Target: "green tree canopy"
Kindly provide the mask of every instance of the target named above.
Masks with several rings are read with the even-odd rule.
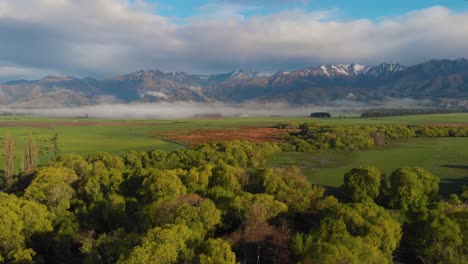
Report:
[[[378,197],[381,182],[382,172],[378,169],[374,167],[359,167],[351,170],[344,175],[344,182],[341,188],[345,194],[351,201],[356,202],[368,202],[373,200]]]
[[[232,252],[231,247],[225,240],[217,238],[219,239],[209,239],[206,243],[205,247],[202,254],[200,256],[200,264],[236,264],[236,259],[235,254]]]
[[[210,164],[206,164],[198,167],[192,167],[188,172],[181,175],[181,179],[184,184],[187,188],[189,192],[204,192],[207,188],[211,177],[213,172],[214,165]]]
[[[139,193],[146,202],[161,202],[178,196],[186,193],[187,191],[186,187],[183,184],[179,177],[179,174],[185,173],[181,170],[161,170],[153,169],[148,172],[144,177],[143,185]]]
[[[167,224],[182,224],[188,227],[193,231],[198,233],[203,236],[221,222],[221,211],[217,209],[215,205],[211,200],[202,198],[195,194],[189,194],[185,195],[182,195],[172,200],[167,201],[160,204],[157,203],[153,206],[149,206],[145,212],[150,216],[152,223],[161,226]]]
[[[184,259],[184,255],[188,253],[190,240],[194,233],[185,225],[168,225],[163,228],[159,227],[149,230],[143,239],[142,244],[134,248],[126,260],[118,261],[122,264],[165,264],[176,263],[179,261]]]
[[[388,196],[389,204],[391,208],[406,210],[411,207],[416,208],[424,207],[432,199],[437,195],[439,188],[439,178],[433,175],[429,172],[421,168],[415,167],[402,167],[392,173],[390,179],[390,186],[388,192]]]
[[[48,167],[39,170],[30,185],[26,188],[24,197],[29,200],[44,204],[52,211],[58,215],[63,213],[70,208],[71,199],[75,196],[75,191],[71,186],[78,178],[74,171],[70,169],[62,167]]]
[[[343,242],[355,241],[360,248],[359,244],[368,246],[371,253],[374,251],[377,260],[386,259],[385,263],[391,263],[393,251],[398,247],[402,235],[401,226],[384,208],[372,203],[342,204],[332,197],[323,200],[318,203],[317,208],[321,214],[320,227],[312,229],[312,236],[314,239],[314,243],[310,243],[310,239],[302,238],[303,243],[296,243],[296,248],[300,255],[314,258],[314,254],[319,247],[325,245],[324,252],[340,252],[346,248],[354,253],[359,251],[359,249],[351,250],[352,243],[348,244]],[[329,248],[336,243],[340,244],[344,248]],[[363,261],[362,256],[358,256],[357,260]],[[304,244],[308,245],[308,253],[304,245]]]
[[[414,256],[422,256],[427,263],[445,263],[449,264],[462,263],[466,263],[468,256],[468,249],[463,239],[464,235],[461,228],[457,222],[451,219],[439,208],[429,210],[424,208],[416,212],[412,212],[414,220],[404,226],[405,237],[404,238],[404,245],[412,252]]]
[[[312,186],[310,182],[302,173],[298,167],[291,167],[284,169],[266,169],[262,177],[263,179],[263,185],[265,193],[272,195],[279,201],[283,202],[290,208],[297,212],[306,212],[310,207],[312,202],[323,195],[323,188]]]
[[[32,258],[35,254],[34,250],[27,247],[26,242],[33,236],[37,234],[52,231],[51,215],[46,206],[35,202],[25,200],[12,195],[0,193],[0,262],[25,263],[32,263]]]

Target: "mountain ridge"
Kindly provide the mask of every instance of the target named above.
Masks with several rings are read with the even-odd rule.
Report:
[[[432,60],[411,66],[405,66],[395,63],[383,63],[372,66],[357,64],[329,64],[289,71],[280,71],[273,73],[264,73],[249,69],[240,68],[228,73],[208,74],[191,74],[183,71],[163,72],[157,69],[147,69],[103,79],[87,78],[78,78],[70,76],[47,76],[39,80],[21,80],[11,81],[0,84],[0,105],[28,105],[32,107],[41,107],[42,102],[47,102],[46,106],[53,107],[52,103],[62,106],[73,106],[87,104],[99,104],[101,97],[112,98],[116,102],[127,103],[131,102],[188,101],[205,102],[220,101],[234,103],[257,100],[262,101],[282,100],[292,104],[324,104],[332,100],[383,100],[387,98],[406,98],[439,100],[444,99],[468,99],[468,60],[464,58],[453,60]]]

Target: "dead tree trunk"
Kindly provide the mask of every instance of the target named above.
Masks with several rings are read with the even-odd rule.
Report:
[[[25,166],[26,172],[29,173],[33,172],[36,167],[37,167],[38,159],[38,153],[36,141],[34,137],[33,136],[32,132],[30,132],[26,149],[26,159]]]
[[[4,176],[5,182],[5,187],[8,188],[13,184],[14,166],[14,141],[12,137],[8,134],[5,138],[4,146],[5,148],[5,178]]]

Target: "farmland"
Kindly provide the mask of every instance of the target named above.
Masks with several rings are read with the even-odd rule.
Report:
[[[110,263],[212,263],[221,258],[226,263],[237,263],[237,259],[252,263],[297,263],[302,259],[334,255],[333,262],[342,255],[341,251],[320,252],[320,245],[351,247],[348,251],[363,258],[358,263],[371,263],[376,255],[384,264],[398,258],[408,263],[423,254],[428,259],[436,252],[443,252],[442,259],[452,258],[449,263],[460,263],[467,255],[461,242],[466,235],[466,208],[468,189],[462,187],[468,184],[468,115],[451,115],[369,119],[351,118],[321,119],[299,118],[236,118],[165,120],[128,120],[60,119],[17,117],[3,118],[0,122],[0,132],[5,138],[1,141],[5,146],[0,204],[2,220],[0,234],[7,234],[6,247],[0,247],[0,257],[16,263],[102,263],[103,258]],[[445,238],[445,234],[452,234],[444,245],[421,253],[434,240],[420,241],[421,236]],[[330,237],[327,233],[330,228],[342,230]],[[424,218],[413,219],[414,215],[420,213]],[[24,226],[24,233],[14,226]]]
[[[316,122],[321,124],[338,125],[428,124],[437,125],[468,126],[468,114],[440,114],[441,115],[406,116],[379,118],[364,118],[354,117],[325,119],[274,117],[225,118],[213,119],[146,120],[114,120],[23,117],[0,117],[0,136],[11,134],[15,139],[15,167],[19,168],[19,164],[29,133],[33,133],[43,150],[40,154],[40,164],[46,164],[53,157],[45,150],[50,144],[50,139],[58,134],[59,154],[72,153],[85,154],[99,151],[122,154],[129,150],[146,151],[156,149],[171,151],[215,140],[240,140],[244,139],[256,142],[266,141],[281,142],[284,131],[276,131],[270,127],[280,122]],[[343,174],[350,169],[362,165],[372,165],[378,167],[387,173],[403,165],[422,166],[443,179],[441,187],[442,191],[450,190],[467,183],[468,173],[467,167],[468,157],[468,138],[432,138],[430,139],[418,139],[400,140],[368,151],[316,151],[311,153],[283,152],[269,159],[269,165],[281,167],[288,165],[300,166],[313,183],[331,187],[336,187],[341,184]],[[0,167],[4,166],[3,161]]]

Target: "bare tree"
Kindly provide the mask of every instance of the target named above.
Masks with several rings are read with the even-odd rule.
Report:
[[[25,160],[26,160],[25,157],[26,156],[24,152],[22,152],[20,156],[21,157],[20,168],[20,172],[24,172],[26,167]]]
[[[14,141],[13,137],[9,134],[7,134],[4,141],[5,153],[5,178],[4,176],[5,181],[5,185],[8,189],[13,183],[14,167]]]
[[[54,136],[54,137],[51,138],[52,150],[54,153],[54,157],[57,158],[59,154],[60,151],[58,143],[58,136],[57,132]]]
[[[28,141],[26,149],[26,153],[25,168],[27,173],[31,173],[37,166],[38,160],[38,151],[36,141],[31,131],[29,135]]]

